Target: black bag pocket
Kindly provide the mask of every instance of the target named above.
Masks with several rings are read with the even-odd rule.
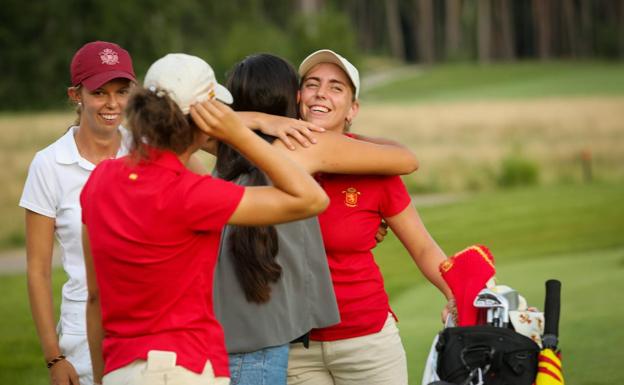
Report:
[[[442,380],[459,384],[463,383],[480,368],[486,385],[530,385],[534,382],[537,372],[538,355],[540,350],[539,346],[529,338],[517,333],[511,329],[483,325],[481,326],[459,327],[446,328],[440,334],[436,349],[438,353],[437,372]]]

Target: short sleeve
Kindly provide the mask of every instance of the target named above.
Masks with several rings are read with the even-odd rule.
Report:
[[[19,206],[45,216],[52,218],[56,218],[58,204],[57,189],[54,171],[50,162],[43,153],[38,152],[31,163],[19,204]]]
[[[383,192],[380,203],[380,209],[383,217],[390,217],[400,213],[402,211],[411,203],[411,198],[402,180],[399,176],[392,176],[384,179],[383,184],[384,185]]]
[[[227,223],[240,202],[242,198],[245,188],[230,182],[214,178],[207,175],[196,178],[189,184],[184,194],[183,211],[188,224],[192,230],[201,231],[217,231],[222,229]]]

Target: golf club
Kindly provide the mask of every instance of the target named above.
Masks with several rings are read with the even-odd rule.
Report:
[[[507,298],[500,294],[496,293],[489,289],[485,288],[480,291],[472,304],[477,308],[487,309],[486,322],[490,325],[497,327],[507,327],[509,320],[509,302]]]

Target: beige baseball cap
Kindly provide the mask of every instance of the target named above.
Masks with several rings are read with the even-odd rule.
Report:
[[[143,83],[145,88],[163,90],[176,102],[184,114],[188,114],[193,103],[215,98],[230,105],[233,101],[231,93],[223,86],[217,83],[213,70],[208,63],[198,57],[181,53],[171,53],[155,61],[148,70]]]
[[[300,76],[303,77],[311,68],[320,63],[332,63],[337,65],[343,69],[351,81],[355,89],[355,99],[359,99],[360,83],[359,73],[356,67],[351,64],[348,60],[331,50],[327,49],[323,49],[312,53],[303,60],[300,65],[298,71]]]

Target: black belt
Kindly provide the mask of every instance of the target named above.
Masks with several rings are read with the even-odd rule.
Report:
[[[308,332],[290,342],[293,343],[302,343],[303,345],[306,349],[309,348],[310,334],[310,332]]]

